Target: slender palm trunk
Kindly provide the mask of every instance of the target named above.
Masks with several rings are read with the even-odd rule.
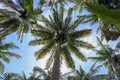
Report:
[[[115,80],[119,80],[117,75],[115,65],[114,67],[111,55],[108,60],[108,62],[111,68],[111,70],[113,73]]]
[[[117,75],[117,71],[114,65],[112,63],[111,65],[112,67],[114,72],[115,78],[117,80],[119,80]]]
[[[58,42],[55,54],[54,65],[53,63],[52,74],[50,80],[59,80],[60,70],[60,50],[61,44],[59,43]]]

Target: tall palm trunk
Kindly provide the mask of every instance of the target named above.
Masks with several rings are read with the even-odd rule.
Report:
[[[52,74],[50,80],[59,80],[60,70],[60,50],[61,44],[59,43],[58,42],[55,54],[54,65],[53,63]]]
[[[111,65],[114,72],[115,78],[116,80],[120,80],[118,78],[117,71],[114,65],[113,66],[113,62]]]
[[[119,80],[117,75],[115,66],[113,65],[113,61],[111,55],[110,55],[108,59],[108,62],[111,68],[111,70],[113,73],[115,80]]]

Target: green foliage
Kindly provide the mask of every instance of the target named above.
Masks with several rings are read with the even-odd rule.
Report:
[[[33,14],[34,13],[33,6],[33,0],[22,0],[24,1],[24,5],[27,10],[30,14]]]
[[[90,68],[89,70],[87,73],[82,67],[80,66],[79,70],[73,69],[74,70],[68,73],[65,76],[67,77],[67,79],[65,79],[66,80],[68,79],[68,80],[82,80],[85,79],[85,80],[94,80],[95,77],[99,76],[99,77],[102,77],[103,75],[96,75],[96,74],[102,66],[102,65],[98,65],[98,66],[96,66],[96,63],[94,63]],[[74,74],[74,76],[71,76],[70,74]],[[104,74],[104,76],[107,76]],[[63,78],[64,79],[64,78]],[[100,80],[100,79],[99,80]]]
[[[0,74],[3,74],[4,70],[4,65],[0,60]]]
[[[115,24],[119,32],[120,30],[120,22],[119,24],[120,19],[120,15],[118,14],[120,14],[120,10],[118,9],[113,10],[115,9],[108,9],[104,6],[103,5],[91,4],[87,4],[88,7],[87,8],[89,11],[94,13],[95,14],[100,18],[101,18],[102,21],[106,23],[110,23]]]
[[[10,63],[8,62],[10,62],[10,58],[13,57],[18,59],[22,57],[21,56],[12,52],[8,51],[11,49],[19,49],[19,47],[18,47],[12,43],[4,44],[1,43],[0,46],[0,60],[1,58],[0,65],[0,73],[1,75],[4,71],[4,64],[2,62]]]

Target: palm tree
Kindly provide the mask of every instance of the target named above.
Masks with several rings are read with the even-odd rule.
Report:
[[[107,45],[102,44],[102,43],[98,37],[97,36],[98,43],[100,46],[101,47],[100,50],[94,50],[96,51],[96,55],[99,55],[94,57],[90,57],[87,59],[91,59],[98,62],[103,62],[103,64],[107,67],[108,71],[108,75],[112,76],[114,80],[116,78],[118,80],[118,77],[116,72],[117,72],[115,65],[115,61],[114,63],[115,57],[114,58],[115,55],[114,50]]]
[[[86,59],[84,55],[80,52],[79,48],[81,47],[89,49],[95,48],[90,44],[81,40],[80,39],[80,38],[85,37],[91,34],[91,29],[79,30],[77,30],[79,24],[83,22],[84,20],[84,16],[79,17],[78,19],[72,22],[72,12],[73,12],[72,8],[69,9],[66,18],[64,18],[64,7],[65,6],[61,5],[59,10],[56,8],[53,9],[53,12],[51,17],[50,15],[48,20],[45,16],[41,15],[41,21],[43,21],[43,24],[37,26],[37,29],[32,30],[32,33],[37,39],[34,40],[29,43],[29,45],[35,46],[36,45],[43,45],[43,47],[39,50],[35,52],[35,56],[37,57],[37,61],[38,60],[44,57],[48,54],[50,54],[49,60],[48,58],[46,65],[46,68],[49,68],[53,62],[53,64],[51,80],[57,80],[59,79],[60,67],[60,63],[64,58],[66,65],[67,63],[67,67],[74,68],[75,68],[74,62],[71,56],[71,54],[75,54],[77,57],[83,61],[86,61]]]
[[[10,72],[12,73],[6,73],[1,76],[0,79],[5,80],[28,80],[26,77],[25,73],[23,71],[21,76],[19,73],[14,73]]]
[[[48,70],[48,72],[44,72],[46,71],[42,69],[36,66],[36,67],[33,68],[33,73],[31,73],[31,76],[27,79],[30,80],[50,80],[50,75]]]
[[[63,80],[96,80],[97,77],[97,80],[101,80],[101,79],[107,79],[107,75],[105,74],[96,75],[97,72],[99,71],[99,69],[102,67],[102,65],[100,65],[96,67],[96,63],[95,63],[91,67],[88,72],[87,72],[80,66],[79,70],[76,70],[76,69],[72,70],[71,72],[65,74],[65,75],[63,75]],[[71,75],[71,74],[73,74]],[[73,75],[73,76],[72,75]],[[62,79],[61,79],[62,80]]]
[[[10,62],[10,58],[13,57],[17,58],[18,59],[22,57],[20,56],[19,55],[12,52],[9,52],[9,49],[18,49],[18,47],[12,43],[10,43],[4,44],[0,43],[0,73],[1,75],[4,71],[4,67],[5,67],[3,63],[4,62],[9,63]]]
[[[6,36],[10,34],[10,33],[17,32],[19,40],[21,37],[22,39],[23,33],[27,33],[32,28],[35,23],[36,25],[36,18],[37,14],[41,14],[40,9],[36,9],[36,7],[33,11],[33,1],[31,0],[30,1],[26,0],[16,0],[16,2],[15,2],[12,0],[0,0],[0,3],[4,4],[5,6],[4,8],[0,9],[0,29],[1,33],[0,36],[0,40],[2,37],[2,39]]]

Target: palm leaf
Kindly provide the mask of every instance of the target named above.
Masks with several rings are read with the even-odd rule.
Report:
[[[49,51],[50,53],[50,51],[52,48],[54,44],[54,42],[52,40],[51,42],[42,48],[38,51],[35,52],[35,56],[37,57],[37,60],[43,58]]]
[[[24,1],[24,5],[27,10],[30,14],[33,14],[34,13],[33,6],[33,0],[22,0]]]
[[[19,12],[19,10],[18,10],[16,5],[15,4],[12,0],[0,0],[0,2],[1,2],[8,7],[14,10]]]
[[[53,51],[52,52],[52,53],[50,57],[49,58],[46,63],[46,67],[44,68],[49,69],[54,60],[54,54],[55,50]]]
[[[99,16],[102,20],[103,22],[110,23],[114,23],[116,26],[118,30],[119,31],[120,31],[120,27],[118,26],[120,26],[119,22],[120,18],[120,14],[119,16],[120,12],[119,9],[114,10],[108,9],[104,6],[102,5],[91,4],[87,4],[88,7],[87,7],[89,11],[90,11],[94,13]],[[103,11],[104,11],[104,12],[103,13]],[[110,14],[107,14],[108,13]]]
[[[76,46],[81,47],[88,49],[93,49],[95,47],[93,45],[88,43],[88,42],[81,41],[80,39],[80,41],[78,40],[75,41],[76,45]]]
[[[80,65],[79,70],[77,73],[77,75],[81,77],[82,78],[85,74],[86,73]]]
[[[42,30],[32,30],[32,34],[36,37],[47,38],[52,38],[53,36],[54,35],[50,32]]]
[[[102,49],[106,50],[105,46],[103,45],[101,40],[97,37],[96,36],[97,40],[97,41],[99,45]]]
[[[69,43],[68,46],[71,52],[72,52],[80,59],[84,61],[86,61],[87,60],[83,54],[81,53],[80,52],[78,48],[73,45]]]
[[[71,7],[68,11],[67,18],[66,16],[65,22],[65,26],[70,26],[71,21],[72,17],[72,15],[73,9]]]
[[[96,67],[95,68],[96,63],[96,61],[91,67],[88,73],[87,72],[87,76],[91,77],[92,76],[97,72],[99,71],[99,69],[103,66],[101,65],[100,65]]]
[[[85,18],[85,16],[80,16],[76,19],[78,20],[76,20],[71,24],[70,29],[71,31],[77,28],[79,24],[83,22]]]
[[[56,24],[57,28],[56,26],[57,30],[60,30],[62,25],[61,24],[58,12],[54,9],[53,10],[53,19]]]
[[[107,58],[100,56],[102,57],[89,57],[86,59],[90,59],[94,61],[101,62],[105,61],[106,59]]]
[[[0,74],[3,74],[4,70],[4,65],[0,60]]]
[[[68,46],[64,46],[62,49],[64,59],[67,66],[67,67],[74,68],[75,68],[74,62],[70,54],[70,52],[67,47]]]
[[[9,57],[13,57],[18,59],[22,57],[21,56],[15,53],[11,52],[3,52],[3,54]]]
[[[4,55],[4,52],[0,52],[0,58],[7,63],[11,62],[10,61],[9,57]]]
[[[36,45],[46,44],[51,42],[51,39],[36,39],[38,40],[34,40],[30,41],[29,45],[33,46]]]
[[[0,45],[0,50],[4,50],[13,49],[18,49],[20,48],[12,43],[7,43],[9,44],[5,44],[1,46]]]
[[[49,18],[51,20],[48,20],[45,16],[41,15],[40,17],[42,22],[44,22],[44,23],[48,28],[52,30],[56,30],[57,29],[57,25],[55,24],[54,17],[53,19],[50,15]]]
[[[60,14],[59,12],[60,17],[60,20],[63,25],[63,23],[64,11],[64,6],[61,2],[60,9]]]
[[[89,35],[90,35],[92,30],[90,29],[84,29],[86,30],[75,31],[69,34],[70,37],[76,38],[85,37]]]

